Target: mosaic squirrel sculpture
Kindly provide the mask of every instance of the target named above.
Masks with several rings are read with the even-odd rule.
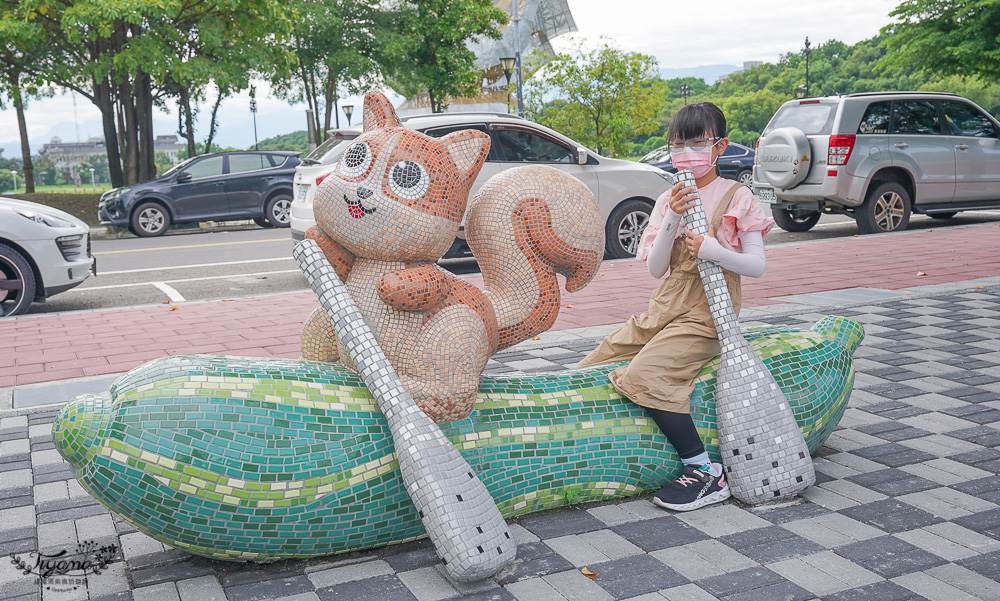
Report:
[[[451,245],[460,228],[471,188],[489,152],[490,135],[476,130],[462,130],[437,139],[403,127],[387,97],[371,90],[364,99],[363,133],[345,150],[335,170],[319,186],[314,207],[317,225],[307,230],[306,237],[316,240],[347,287],[398,375],[418,405],[438,423],[463,419],[472,411],[483,368],[492,354],[548,329],[557,317],[561,300],[555,273],[565,275],[567,291],[575,291],[589,283],[598,270],[604,251],[604,233],[597,201],[582,182],[552,167],[532,166],[506,170],[486,181],[469,206],[465,236],[483,272],[485,291],[435,266]],[[317,309],[305,322],[302,337],[303,359],[352,365],[323,309]]]

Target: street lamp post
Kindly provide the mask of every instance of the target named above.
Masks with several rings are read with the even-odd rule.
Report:
[[[259,150],[258,143],[256,120],[257,104],[255,96],[255,86],[251,86],[250,91],[250,110],[253,116],[254,129],[255,143],[255,150]]]
[[[515,53],[517,80],[517,100],[518,116],[524,118],[523,102],[521,44],[521,39],[519,33],[519,24],[520,20],[519,13],[519,4],[520,0],[513,0],[513,16],[515,39]]]
[[[353,105],[344,105],[342,108],[345,115],[348,121],[348,127],[351,123],[351,119],[353,111]]]
[[[510,114],[510,93],[509,86],[513,69],[516,63],[516,59],[512,57],[507,57],[505,58],[501,58],[500,61],[506,81],[507,99],[507,113]]]
[[[680,94],[684,100],[684,104],[687,105],[687,99],[690,93],[690,84],[682,84],[680,87]]]
[[[18,173],[14,170],[10,170],[13,177],[13,181],[14,189],[13,193],[17,193],[18,186],[17,177]]]
[[[802,99],[806,97],[807,91],[804,85],[800,84],[794,91],[794,96],[795,94],[796,99]]]
[[[95,168],[89,168],[92,180],[92,189],[96,191]]]
[[[810,43],[808,35],[805,40],[805,48],[806,66],[805,89],[805,97],[809,97],[809,60],[811,52]]]

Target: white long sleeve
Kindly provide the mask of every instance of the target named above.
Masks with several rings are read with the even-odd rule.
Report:
[[[716,263],[725,269],[745,276],[758,278],[764,274],[766,267],[766,262],[763,239],[761,231],[749,231],[743,233],[739,236],[742,252],[727,249],[721,246],[717,239],[706,236],[699,250],[699,258],[712,261]],[[655,247],[657,240],[649,257],[652,258]]]
[[[682,215],[676,214],[668,205],[665,215],[647,258],[647,268],[651,276],[657,279],[669,274],[671,254],[675,238],[675,231]]]

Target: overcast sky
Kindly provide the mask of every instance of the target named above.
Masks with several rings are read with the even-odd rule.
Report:
[[[685,68],[716,64],[740,65],[747,60],[776,61],[781,54],[802,49],[806,35],[815,45],[833,38],[851,44],[873,36],[890,21],[888,14],[900,0],[707,0],[659,2],[651,0],[568,0],[579,29],[578,34],[552,40],[558,51],[569,48],[581,37],[595,43],[601,36],[609,37],[625,50],[642,52],[655,56],[661,68]],[[60,135],[64,141],[75,141],[78,129],[80,140],[101,135],[100,113],[88,100],[77,95],[75,118],[70,94],[57,94],[54,98],[31,102],[27,114],[30,139],[47,141],[52,135]],[[305,128],[304,105],[290,106],[284,101],[268,97],[266,86],[258,86],[258,139]],[[248,107],[249,96],[245,93],[222,104],[219,139],[224,144],[240,147],[253,144],[253,132]],[[5,157],[19,156],[18,147],[8,143],[18,140],[16,117],[12,109],[0,111],[0,147],[6,146]],[[155,125],[157,135],[176,133],[176,115],[157,111]],[[360,99],[346,99],[345,103],[358,104]],[[198,131],[198,139],[203,140],[207,132]]]

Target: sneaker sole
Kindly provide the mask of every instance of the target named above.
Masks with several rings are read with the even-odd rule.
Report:
[[[707,495],[690,503],[684,504],[671,504],[663,501],[656,497],[652,497],[652,503],[660,507],[677,511],[689,511],[697,509],[707,505],[721,502],[731,497],[731,490],[727,487],[726,488]]]

